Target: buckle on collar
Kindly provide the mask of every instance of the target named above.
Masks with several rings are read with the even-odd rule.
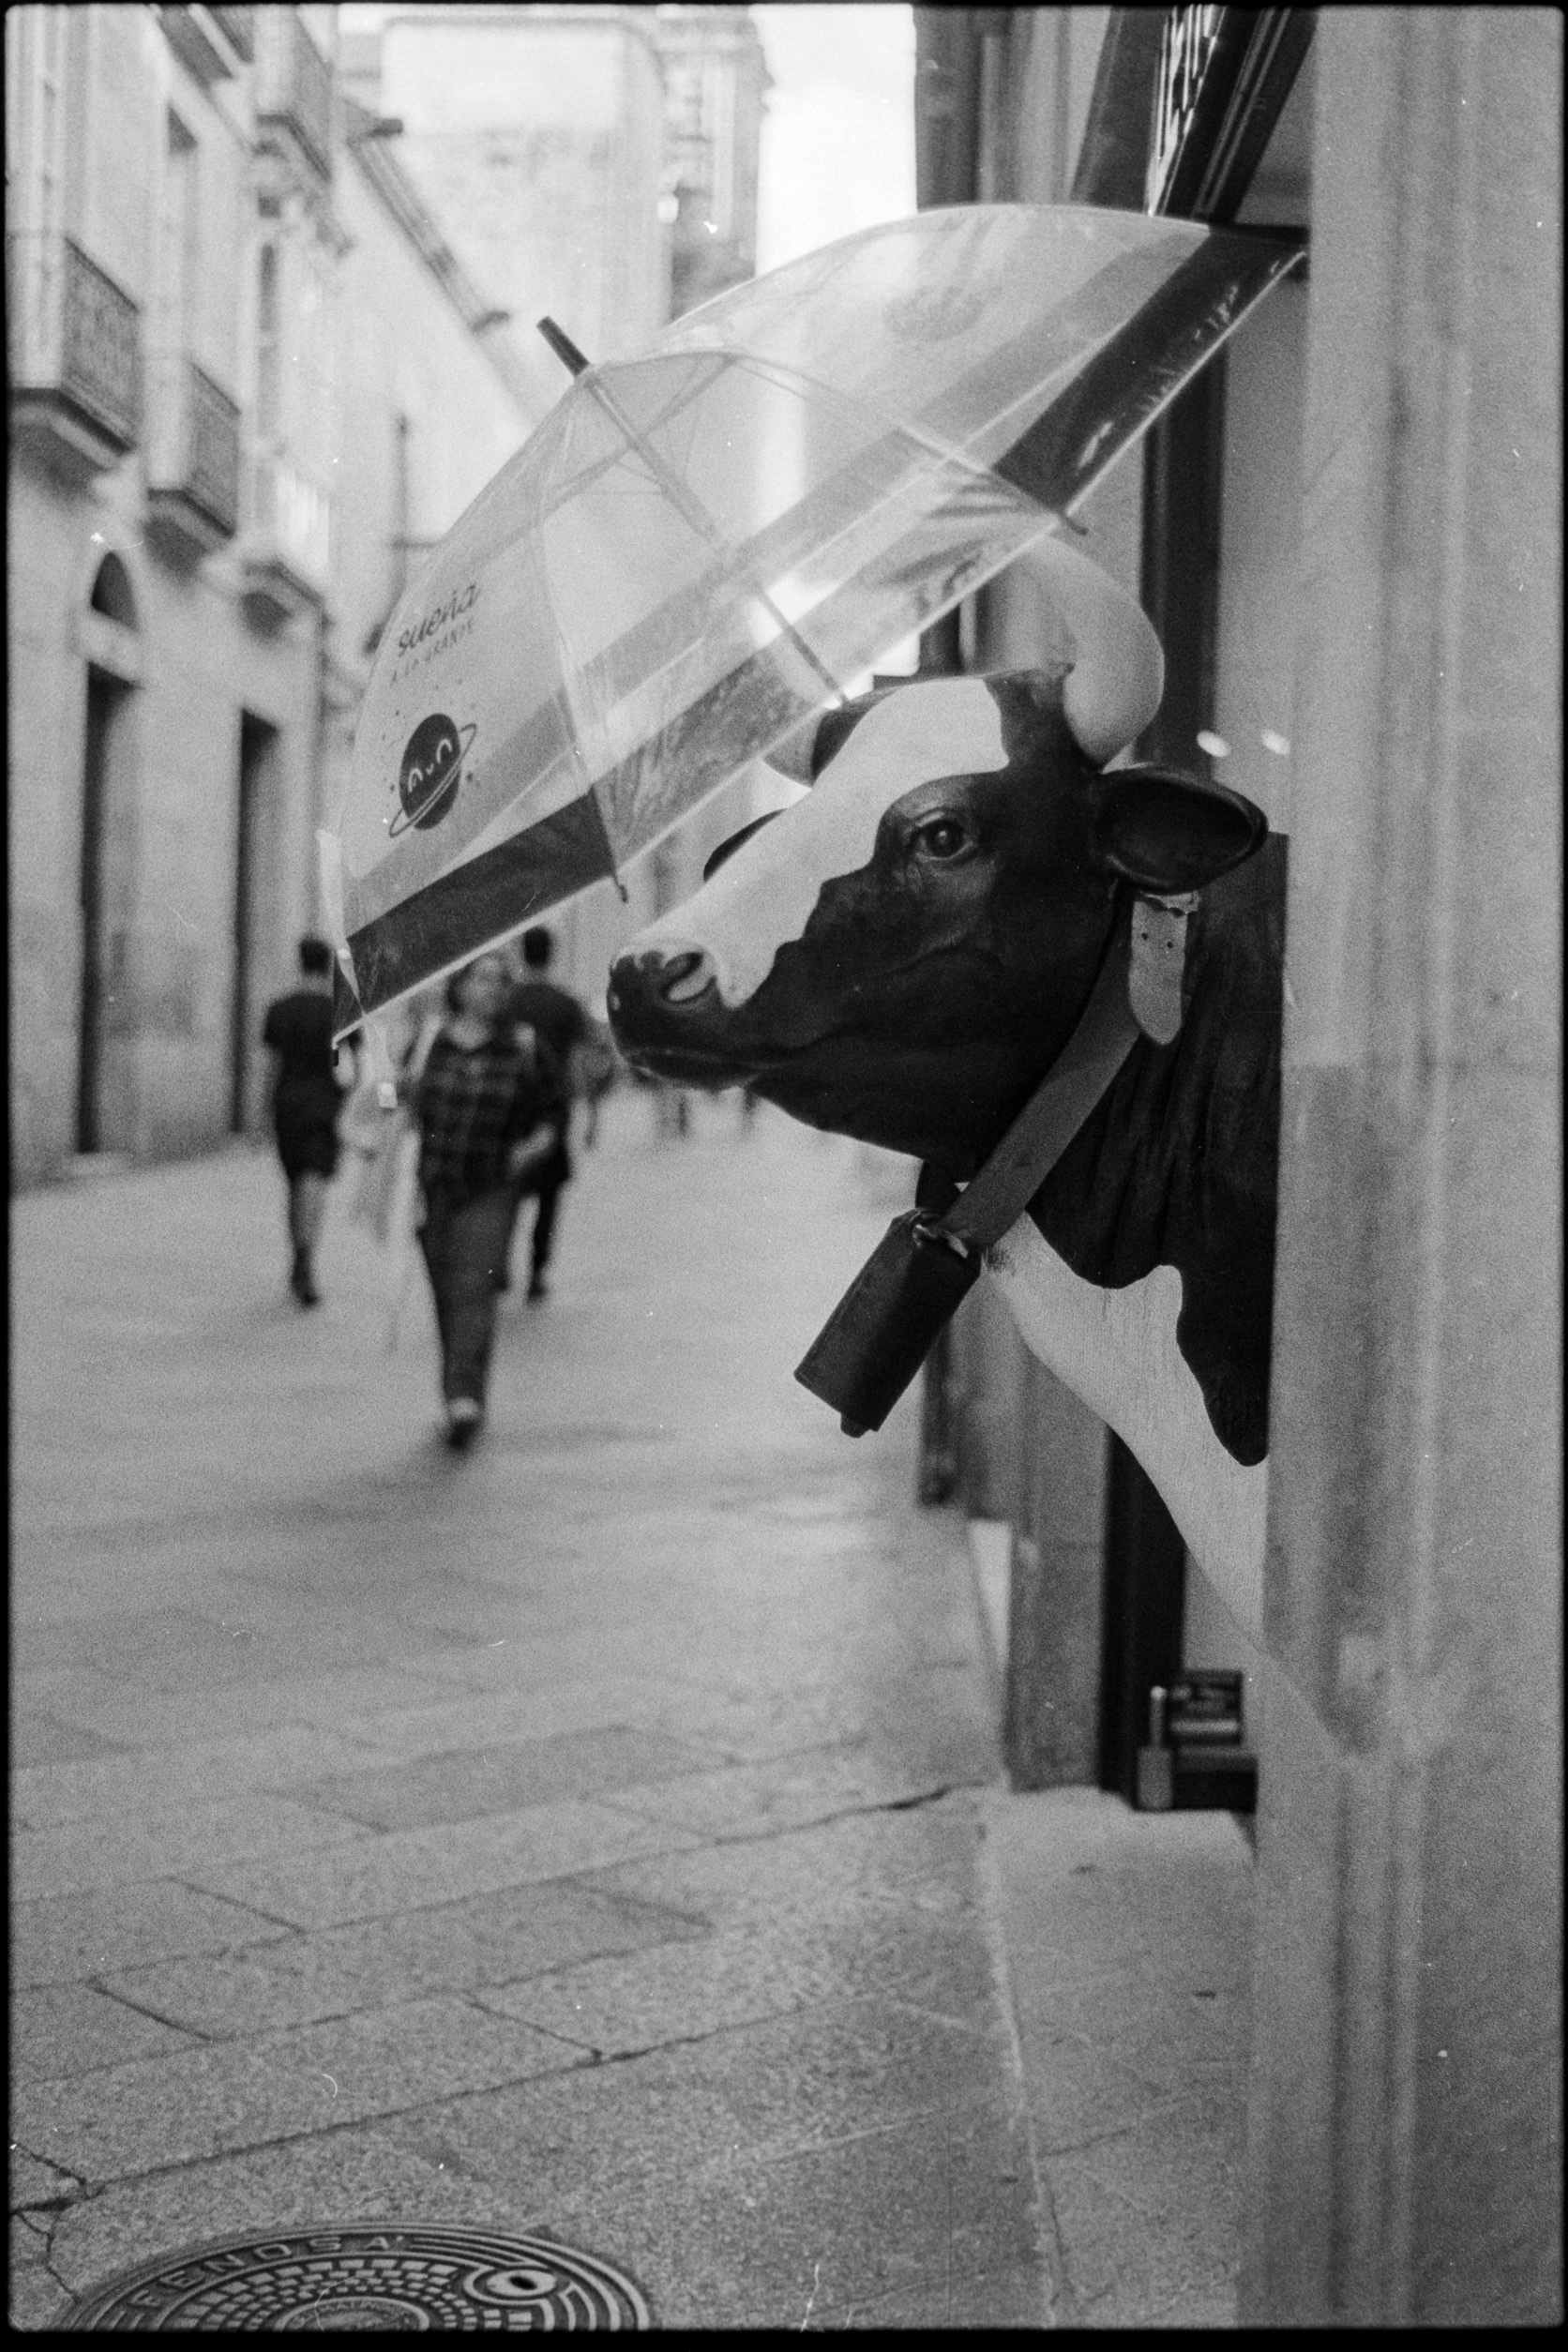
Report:
[[[1127,990],[1129,1006],[1143,1033],[1158,1045],[1169,1044],[1179,1033],[1183,1017],[1182,994],[1188,919],[1198,903],[1197,891],[1167,897],[1136,896],[1132,912]]]
[[[913,1237],[924,1244],[942,1246],[966,1261],[974,1254],[972,1245],[958,1235],[947,1229],[935,1216],[917,1211],[911,1227]]]

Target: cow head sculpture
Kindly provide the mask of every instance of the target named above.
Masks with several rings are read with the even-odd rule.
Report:
[[[1160,646],[1139,607],[1085,559],[1048,541],[1042,563],[1053,626],[1041,667],[994,675],[921,679],[882,689],[821,716],[791,747],[808,796],[746,828],[716,852],[695,897],[642,932],[612,967],[609,1005],[618,1043],[637,1066],[691,1086],[719,1088],[743,1082],[801,1120],[913,1155],[966,1179],[1068,1038],[1094,981],[1126,886],[1155,896],[1193,891],[1247,857],[1263,836],[1260,813],[1238,795],[1160,767],[1107,767],[1154,715],[1163,685]]]

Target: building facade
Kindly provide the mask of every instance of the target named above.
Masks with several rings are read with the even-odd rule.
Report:
[[[671,317],[678,317],[722,290],[753,276],[756,266],[761,129],[768,78],[758,32],[746,7],[664,6],[656,11],[656,38],[665,83],[666,151],[661,206],[671,233]]]
[[[247,427],[255,363],[234,259],[253,239],[252,176],[264,145],[290,143],[315,93],[301,52],[279,68],[297,86],[264,82],[249,11],[21,8],[7,13],[8,289],[12,425],[8,532],[13,1154],[21,1183],[57,1172],[79,1152],[156,1156],[216,1140],[242,1115],[234,1035],[276,959],[250,879],[237,880],[266,811],[268,877],[283,927],[296,927],[309,902],[306,864],[317,653],[309,623],[253,627],[243,602],[251,577],[265,598],[282,553],[277,475]],[[296,19],[298,38],[327,72],[313,35]]]
[[[1058,1781],[1126,1788],[1150,1683],[1195,1662],[1244,1667],[1258,1765],[1259,1929],[1240,2317],[1244,2325],[1535,2325],[1560,2316],[1560,19],[1553,11],[917,10],[922,202],[1073,201],[1307,229],[1306,272],[1289,281],[1235,338],[1085,509],[1087,550],[1141,595],[1167,649],[1166,707],[1140,747],[1213,775],[1256,798],[1290,842],[1269,1534],[1260,1621],[1228,1621],[1194,1575],[1154,1493],[1115,1441],[1028,1356],[994,1306],[977,1296],[931,1384],[927,1479],[1011,1527],[1007,1748],[1024,1787]],[[1004,578],[950,634],[949,660],[1002,665],[1030,658],[1028,588]]]
[[[206,1150],[262,1123],[266,1071],[257,1037],[263,1005],[292,979],[296,937],[321,924],[316,831],[345,778],[355,713],[380,626],[407,571],[521,442],[536,413],[521,370],[492,337],[492,304],[462,272],[383,131],[338,85],[334,8],[15,8],[7,14],[8,290],[12,434],[8,528],[13,1182],[27,1185],[81,1166]]]
[[[397,8],[378,30],[343,37],[344,85],[368,111],[399,126],[394,150],[454,252],[493,299],[488,336],[505,350],[540,415],[565,389],[563,367],[536,332],[536,320],[550,315],[593,360],[623,357],[651,341],[672,316],[755,272],[757,171],[765,76],[760,39],[744,7],[425,6]],[[612,883],[584,893],[550,917],[560,946],[559,975],[601,1014],[610,963],[630,935],[696,888],[705,855],[760,807],[766,779],[745,776]]]

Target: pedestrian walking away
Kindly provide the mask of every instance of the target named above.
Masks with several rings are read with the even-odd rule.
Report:
[[[349,1087],[338,1079],[332,1038],[332,951],[326,941],[308,936],[299,942],[300,987],[270,1003],[263,1023],[262,1042],[277,1057],[271,1104],[277,1146],[288,1188],[288,1226],[293,1256],[289,1285],[301,1307],[315,1306],[322,1297],[315,1279],[315,1256],[324,1214],[326,1188],[339,1164],[339,1114]]]
[[[528,1197],[537,1201],[530,1244],[529,1300],[537,1301],[548,1295],[546,1277],[554,1241],[561,1191],[574,1173],[570,1154],[570,1118],[573,1096],[584,1091],[583,1054],[594,1043],[590,1020],[578,997],[547,977],[554,948],[552,933],[541,925],[523,932],[521,943],[526,975],[512,987],[507,1010],[510,1020],[529,1027],[544,1047],[561,1079],[559,1102],[551,1119],[554,1150],[517,1187],[517,1208]],[[504,1262],[497,1286],[504,1290],[510,1287],[509,1266]]]
[[[456,1450],[466,1448],[483,1423],[497,1308],[496,1288],[517,1208],[518,1186],[556,1147],[556,1089],[542,1066],[544,1055],[508,1018],[509,972],[504,956],[487,952],[454,975],[447,988],[447,1014],[409,1092],[420,1135],[418,1179],[423,1202],[419,1238],[433,1297],[440,1340],[442,1393],[447,1414],[447,1442]]]

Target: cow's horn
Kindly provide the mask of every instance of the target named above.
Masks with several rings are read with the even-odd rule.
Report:
[[[1063,710],[1076,741],[1090,759],[1099,766],[1128,746],[1156,715],[1163,694],[1163,655],[1156,632],[1136,599],[1093,562],[1053,536],[1037,543],[1014,567],[1008,578],[1027,582],[1040,601],[1038,639],[1042,646],[1061,643],[1063,626],[1070,643],[1062,649],[1069,666],[1063,688]],[[1029,632],[1028,617],[1020,614],[1014,623],[1020,636]]]
[[[1164,664],[1159,639],[1138,601],[1097,565],[1054,536],[1035,543],[1006,573],[1016,594],[1033,600],[1036,611],[1011,610],[1009,617],[1019,639],[1035,644],[1042,668],[1060,660],[1064,671],[1063,707],[1076,741],[1095,765],[1102,765],[1134,742],[1158,710],[1163,694]],[[820,711],[764,755],[767,765],[803,784],[812,783],[815,737],[822,715]]]

